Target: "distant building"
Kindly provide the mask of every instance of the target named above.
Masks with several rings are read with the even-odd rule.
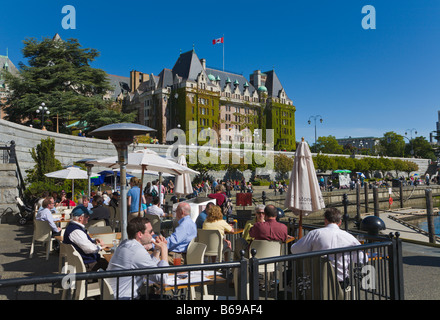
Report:
[[[343,146],[345,148],[352,149],[357,153],[365,153],[365,151],[367,151],[371,154],[375,152],[377,148],[375,147],[379,145],[379,138],[371,137],[359,137],[355,138],[349,137],[348,138],[338,139],[336,139],[339,145]]]
[[[158,75],[148,74],[133,70],[130,74],[130,93],[125,97],[124,104],[125,111],[138,111],[138,123],[157,129],[156,136],[162,144],[166,142],[166,132],[179,127],[188,134],[189,129],[188,125],[189,121],[197,122],[197,134],[203,129],[214,130],[218,133],[219,139],[224,142],[234,141],[251,142],[253,137],[243,137],[232,134],[247,128],[253,134],[255,129],[274,129],[274,141],[276,149],[295,150],[295,113],[296,109],[291,99],[289,99],[274,70],[263,72],[256,70],[250,76],[249,80],[242,75],[207,67],[205,59],[199,59],[196,53],[192,50],[181,54],[172,69],[163,69]],[[221,138],[220,129],[225,134]]]
[[[18,74],[18,70],[9,58],[8,54],[8,50],[6,50],[6,56],[0,55],[0,102],[4,103],[9,94],[8,89],[1,71],[5,70],[10,72],[15,75]],[[2,107],[0,107],[0,119],[3,119],[5,116],[5,114]]]
[[[438,121],[436,123],[436,131],[430,133],[430,143],[433,144],[440,144],[440,111],[438,111]],[[436,139],[436,142],[434,142],[434,139]]]

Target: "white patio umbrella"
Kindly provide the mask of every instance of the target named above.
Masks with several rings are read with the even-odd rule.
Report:
[[[181,175],[176,176],[175,180],[175,184],[174,193],[178,195],[184,195],[193,193],[193,189],[191,183],[191,178],[189,174],[190,173],[184,173]],[[182,166],[187,167],[187,165],[185,155],[181,155],[178,157],[178,161],[177,163]]]
[[[88,176],[87,171],[83,170],[78,167],[74,166],[70,166],[65,169],[60,170],[49,173],[47,173],[44,175],[51,178],[70,179],[72,180],[72,197],[74,194],[74,180],[79,179],[88,179]]]
[[[302,137],[302,141],[298,144],[295,155],[293,167],[285,200],[285,207],[291,209],[294,214],[299,215],[300,219],[299,226],[299,238],[302,238],[302,217],[319,210],[325,208],[325,205],[319,185],[309,146]]]
[[[142,186],[143,184],[143,177],[145,171],[153,171],[161,173],[168,173],[174,175],[178,175],[182,174],[186,172],[192,172],[199,173],[186,167],[180,165],[175,162],[160,156],[155,152],[149,149],[145,148],[145,149],[128,154],[128,160],[126,166],[127,170],[132,169],[138,169],[142,170]],[[89,162],[99,166],[104,166],[112,168],[115,168],[119,166],[118,160],[117,156],[105,158]],[[140,188],[140,199],[142,196],[142,188]],[[141,201],[139,201],[139,212],[141,205]]]

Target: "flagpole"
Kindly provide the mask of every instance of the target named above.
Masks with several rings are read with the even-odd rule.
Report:
[[[223,36],[223,73],[224,71],[224,34]]]

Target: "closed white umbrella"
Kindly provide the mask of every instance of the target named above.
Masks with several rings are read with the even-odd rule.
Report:
[[[72,180],[72,198],[74,194],[74,180],[77,179],[88,179],[88,176],[87,171],[83,170],[78,167],[74,166],[70,166],[65,169],[60,170],[49,173],[47,173],[44,175],[51,178],[70,179]]]
[[[193,189],[191,183],[191,178],[189,174],[190,173],[183,173],[182,175],[176,176],[175,180],[175,184],[174,193],[178,195],[185,195],[193,193]],[[186,159],[184,155],[180,155],[178,158],[178,164],[184,167],[187,167]]]
[[[325,205],[319,185],[309,146],[302,137],[302,141],[298,144],[295,155],[293,167],[285,200],[285,207],[291,209],[294,214],[299,215],[300,219],[299,228],[299,238],[302,238],[302,216],[306,216],[311,213],[325,208]]]

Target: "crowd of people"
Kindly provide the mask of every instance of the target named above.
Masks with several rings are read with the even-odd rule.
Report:
[[[82,196],[77,204],[73,201],[71,193],[61,192],[60,196],[45,192],[37,203],[38,210],[36,216],[36,220],[47,221],[51,228],[54,236],[62,233],[53,214],[59,206],[73,207],[70,223],[66,226],[63,236],[63,243],[72,245],[81,256],[87,271],[92,272],[99,270],[123,270],[145,268],[154,268],[173,265],[178,257],[181,263],[185,263],[189,244],[197,238],[198,229],[209,230],[218,230],[223,238],[223,253],[225,262],[231,258],[232,243],[225,237],[225,234],[234,232],[234,222],[228,219],[229,213],[226,205],[230,200],[230,190],[252,190],[252,184],[230,180],[223,181],[203,182],[199,186],[212,201],[207,204],[205,209],[200,213],[194,222],[191,217],[191,208],[188,202],[179,202],[176,209],[174,227],[171,234],[155,234],[151,222],[145,215],[156,215],[164,219],[164,196],[174,188],[174,184],[161,185],[158,180],[148,183],[143,190],[140,179],[134,177],[130,179],[130,188],[127,194],[127,232],[128,238],[120,243],[109,262],[100,255],[101,250],[106,249],[106,245],[99,239],[92,239],[87,231],[87,224],[93,220],[102,220],[109,226],[110,214],[108,206],[118,207],[120,199],[117,192],[112,193],[111,197],[106,193],[95,194],[90,198]],[[249,257],[249,247],[253,240],[264,240],[286,242],[292,239],[285,224],[278,221],[278,210],[273,204],[255,206],[254,217],[245,223],[242,235],[234,242],[233,259],[239,259],[242,249]],[[353,246],[361,244],[354,237],[339,228],[342,220],[342,214],[335,208],[328,208],[324,215],[325,227],[308,233],[305,237],[294,243],[290,249],[292,254],[328,249]],[[144,277],[127,277],[117,280],[111,278],[110,283],[114,291],[118,293],[120,299],[130,299],[139,297],[138,290],[145,281]],[[151,281],[161,281],[161,274],[149,276]],[[286,188],[285,184],[273,183],[273,189]],[[340,268],[345,262],[333,261],[336,267]],[[343,286],[346,276],[342,273],[342,277],[339,281]]]

